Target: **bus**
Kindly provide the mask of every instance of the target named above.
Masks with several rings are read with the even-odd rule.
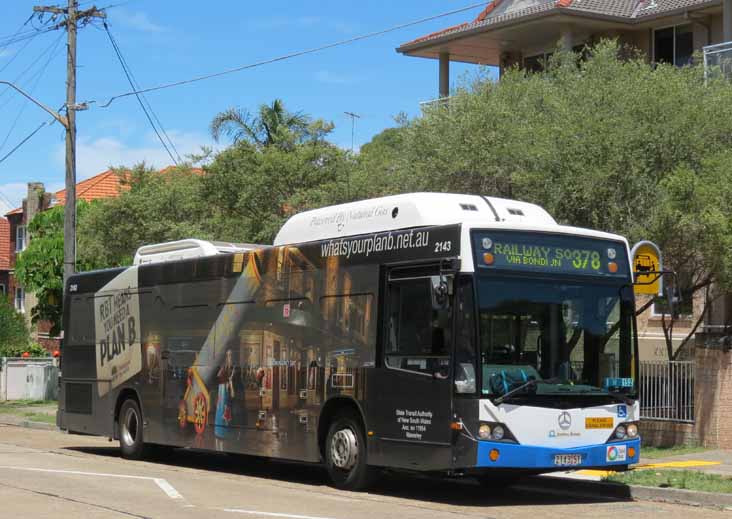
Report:
[[[621,470],[638,461],[640,455],[637,346],[633,282],[628,242],[621,236],[558,224],[545,210],[533,204],[479,195],[416,193],[366,200],[308,211],[293,216],[282,226],[272,246],[223,244],[186,240],[140,248],[131,267],[80,273],[69,277],[65,291],[58,427],[63,430],[118,439],[123,458],[140,459],[154,448],[191,448],[324,464],[335,487],[360,490],[383,468],[475,478],[486,485],[498,485],[529,474],[599,467]]]

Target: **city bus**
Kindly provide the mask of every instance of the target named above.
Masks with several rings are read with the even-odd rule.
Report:
[[[224,244],[186,240],[140,248],[131,267],[80,273],[68,278],[65,294],[58,427],[69,432],[105,436],[119,441],[122,457],[138,460],[155,448],[184,447],[324,464],[335,487],[360,490],[383,468],[475,478],[488,486],[507,483],[522,475],[600,467],[621,470],[640,459],[637,346],[633,282],[628,244],[622,236],[558,224],[544,209],[529,203],[477,195],[418,193],[385,197],[307,211],[291,217],[280,230],[272,246]]]

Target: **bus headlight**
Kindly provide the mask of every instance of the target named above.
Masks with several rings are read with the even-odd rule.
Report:
[[[626,427],[623,425],[618,425],[615,431],[615,437],[618,439],[622,439],[626,438],[627,434]]]
[[[489,422],[480,422],[477,435],[479,440],[485,440],[505,442],[515,443],[516,442],[515,438],[507,426],[503,423]]]
[[[626,429],[627,436],[630,438],[636,438],[638,435],[638,428],[636,424],[629,424]]]
[[[493,428],[492,435],[492,439],[495,440],[499,441],[503,439],[505,435],[505,431],[503,427],[501,425],[497,425]]]

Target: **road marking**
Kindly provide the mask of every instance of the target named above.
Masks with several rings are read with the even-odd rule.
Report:
[[[149,480],[153,481],[166,495],[172,499],[179,499],[185,501],[183,497],[166,479],[142,476],[125,475],[102,473],[87,472],[81,471],[37,468],[10,466],[0,466],[0,469],[5,469],[64,474],[103,477],[111,477],[128,479]]]
[[[243,514],[252,515],[256,515],[272,517],[280,517],[294,519],[332,519],[334,518],[312,516],[298,515],[294,514],[278,513],[266,512],[253,510],[233,509],[223,509],[223,511],[227,512]]]

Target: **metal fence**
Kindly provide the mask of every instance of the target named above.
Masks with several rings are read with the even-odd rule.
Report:
[[[705,74],[705,79],[709,79],[721,77],[732,80],[732,41],[718,44],[703,47]]]
[[[694,423],[694,377],[695,373],[693,361],[642,361],[639,365],[639,372],[640,412],[642,420],[661,420],[688,423]]]

